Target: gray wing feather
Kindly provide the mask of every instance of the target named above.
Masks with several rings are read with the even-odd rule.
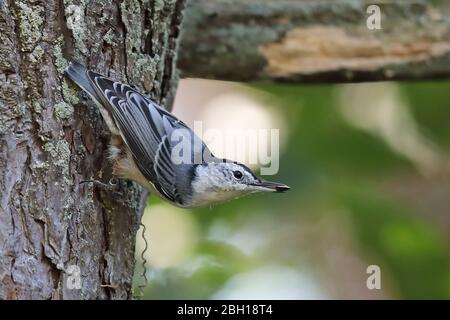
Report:
[[[121,132],[123,138],[130,149],[134,159],[139,168],[146,178],[153,183],[156,189],[169,200],[174,201],[180,198],[176,185],[176,179],[175,166],[171,160],[171,146],[170,139],[172,131],[178,128],[184,128],[190,130],[187,126],[172,115],[157,105],[147,97],[143,96],[133,88],[125,84],[113,81],[88,70],[88,75],[97,94],[103,98],[103,102],[108,108]]]
[[[125,84],[113,81],[94,72],[88,70],[82,65],[78,63],[71,63],[65,73],[108,111],[115,126],[119,128],[120,134],[129,148],[136,163],[142,173],[155,187],[161,194],[169,200],[182,204],[192,191],[191,186],[194,165],[179,165],[176,169],[171,160],[172,141],[170,140],[173,130],[182,128],[182,139],[190,139],[194,148],[190,153],[191,161],[195,159],[194,155],[206,151],[211,154],[206,145],[182,122],[174,116],[159,106],[148,97],[141,94],[135,89]]]

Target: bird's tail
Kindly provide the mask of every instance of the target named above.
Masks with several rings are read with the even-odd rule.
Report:
[[[91,84],[89,79],[87,75],[87,71],[86,67],[80,64],[75,62],[71,62],[68,67],[64,70],[65,75],[75,82],[79,87],[89,94],[92,98],[98,102],[101,101]]]

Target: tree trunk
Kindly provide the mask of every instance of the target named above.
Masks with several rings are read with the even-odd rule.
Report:
[[[90,183],[79,184],[84,180],[97,179],[107,183],[111,176],[111,166],[105,154],[109,134],[95,106],[62,73],[69,60],[76,60],[101,73],[141,88],[162,105],[171,106],[177,81],[176,52],[184,1],[128,0],[113,1],[101,0],[0,0],[0,285],[0,299],[128,299],[132,297],[132,279],[134,268],[135,237],[146,200],[146,193],[139,186],[127,181],[120,181],[114,191],[104,190]]]
[[[449,1],[436,1],[418,0],[414,1],[330,0],[321,1],[309,0],[192,0],[187,7],[183,38],[180,44],[179,68],[183,77],[194,77],[238,81],[268,80],[305,83],[318,82],[346,82],[450,78],[450,21],[447,17],[450,10]],[[380,29],[371,29],[375,11],[368,7],[376,3],[380,11]]]

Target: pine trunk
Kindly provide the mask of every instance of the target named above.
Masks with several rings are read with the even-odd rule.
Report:
[[[96,179],[108,183],[111,176],[111,166],[105,154],[109,133],[95,106],[62,73],[69,60],[75,60],[105,75],[137,86],[163,105],[171,106],[177,81],[176,52],[184,1],[128,0],[115,1],[97,0],[0,0],[0,288],[0,299],[132,299],[132,280],[135,263],[135,240],[147,195],[139,186],[127,181],[120,181],[114,191],[104,190],[90,183],[79,183],[85,180]]]

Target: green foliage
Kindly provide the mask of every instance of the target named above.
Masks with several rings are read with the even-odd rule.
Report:
[[[293,190],[281,195],[256,195],[211,208],[196,209],[186,214],[193,214],[200,225],[201,239],[191,260],[180,266],[161,271],[154,278],[147,292],[147,298],[207,298],[216,292],[234,275],[250,270],[256,266],[275,263],[293,266],[301,270],[308,265],[310,256],[317,255],[314,243],[299,243],[297,231],[312,217],[326,217],[350,222],[350,229],[334,232],[349,232],[358,256],[369,264],[380,265],[383,276],[383,289],[390,292],[389,297],[421,299],[426,298],[450,298],[450,255],[448,237],[423,208],[402,202],[392,194],[386,183],[407,176],[421,177],[421,173],[408,158],[395,151],[381,138],[348,123],[338,111],[335,86],[307,86],[264,84],[254,84],[256,88],[272,94],[281,113],[287,121],[288,143],[281,156],[280,171],[276,179],[289,184]],[[410,83],[400,85],[400,89],[422,135],[439,146],[441,154],[447,154],[450,147],[450,92],[448,82]],[[237,232],[245,227],[258,231],[269,244],[249,253],[243,253],[246,239],[242,240],[242,247],[225,239],[212,241],[207,235],[218,221],[227,225],[230,230]],[[312,233],[326,233],[328,229],[313,228]],[[188,273],[185,268],[195,262],[198,266]],[[401,187],[407,189],[413,187],[405,182]]]
[[[402,298],[411,299],[450,299],[449,279],[450,271],[450,255],[444,238],[437,233],[436,227],[413,214],[408,209],[400,207],[376,193],[363,191],[349,186],[348,190],[340,190],[336,192],[337,205],[342,206],[349,214],[353,225],[355,240],[372,258],[375,263],[390,271],[392,279],[398,287]]]

